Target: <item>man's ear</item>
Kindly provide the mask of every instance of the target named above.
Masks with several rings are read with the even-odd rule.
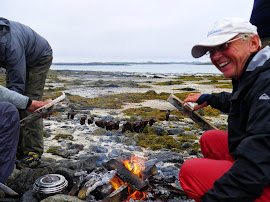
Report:
[[[250,51],[251,53],[255,52],[259,50],[260,43],[259,42],[260,40],[258,35],[256,34],[255,34],[251,37],[250,38]]]

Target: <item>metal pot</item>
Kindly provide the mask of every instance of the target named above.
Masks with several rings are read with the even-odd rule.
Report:
[[[64,176],[57,174],[48,174],[38,178],[35,182],[33,186],[33,189],[39,194],[41,198],[45,198],[49,196],[65,192],[65,188],[68,186],[68,183]]]

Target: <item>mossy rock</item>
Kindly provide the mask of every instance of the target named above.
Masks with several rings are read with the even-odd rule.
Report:
[[[49,153],[53,153],[54,154],[59,150],[62,148],[59,146],[52,146],[45,152]]]
[[[69,140],[73,140],[74,138],[72,135],[68,134],[58,134],[52,139],[57,140],[62,139]]]

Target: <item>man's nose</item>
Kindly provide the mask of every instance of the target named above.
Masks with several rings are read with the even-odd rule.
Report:
[[[212,53],[210,57],[211,57],[212,60],[215,60],[221,57],[222,55],[222,51],[216,50],[215,49],[214,53]]]

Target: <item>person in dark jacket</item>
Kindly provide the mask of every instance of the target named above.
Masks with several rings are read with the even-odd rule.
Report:
[[[258,28],[258,35],[259,35],[262,42],[263,47],[267,46],[265,45],[270,45],[270,1],[268,0],[254,0],[253,8],[252,11],[250,19],[250,22]]]
[[[7,75],[6,83],[7,88],[29,97],[30,99],[40,101],[42,97],[45,83],[46,76],[52,62],[52,50],[48,42],[41,36],[34,31],[29,27],[18,22],[11,21],[4,18],[0,18],[0,66],[6,69]],[[44,150],[43,139],[43,123],[42,118],[28,125],[21,128],[17,157],[19,159],[29,159],[29,155],[41,156]],[[32,113],[26,110],[20,110],[20,118],[22,119]]]
[[[217,21],[209,32],[206,39],[192,48],[192,55],[196,58],[200,57],[207,53],[209,54],[212,62],[222,73],[225,78],[232,78],[233,89],[231,93],[208,94],[194,93],[190,94],[184,101],[184,103],[197,101],[198,105],[194,107],[194,110],[210,105],[214,108],[218,109],[225,113],[228,113],[228,132],[216,130],[206,131],[202,136],[200,141],[201,145],[201,151],[205,158],[196,158],[185,161],[182,166],[179,175],[180,183],[184,190],[189,196],[197,201],[201,201],[210,202],[215,201],[220,202],[224,201],[228,202],[269,201],[270,197],[270,100],[270,47],[268,46],[262,49],[256,27],[247,21],[239,18],[227,18]]]

